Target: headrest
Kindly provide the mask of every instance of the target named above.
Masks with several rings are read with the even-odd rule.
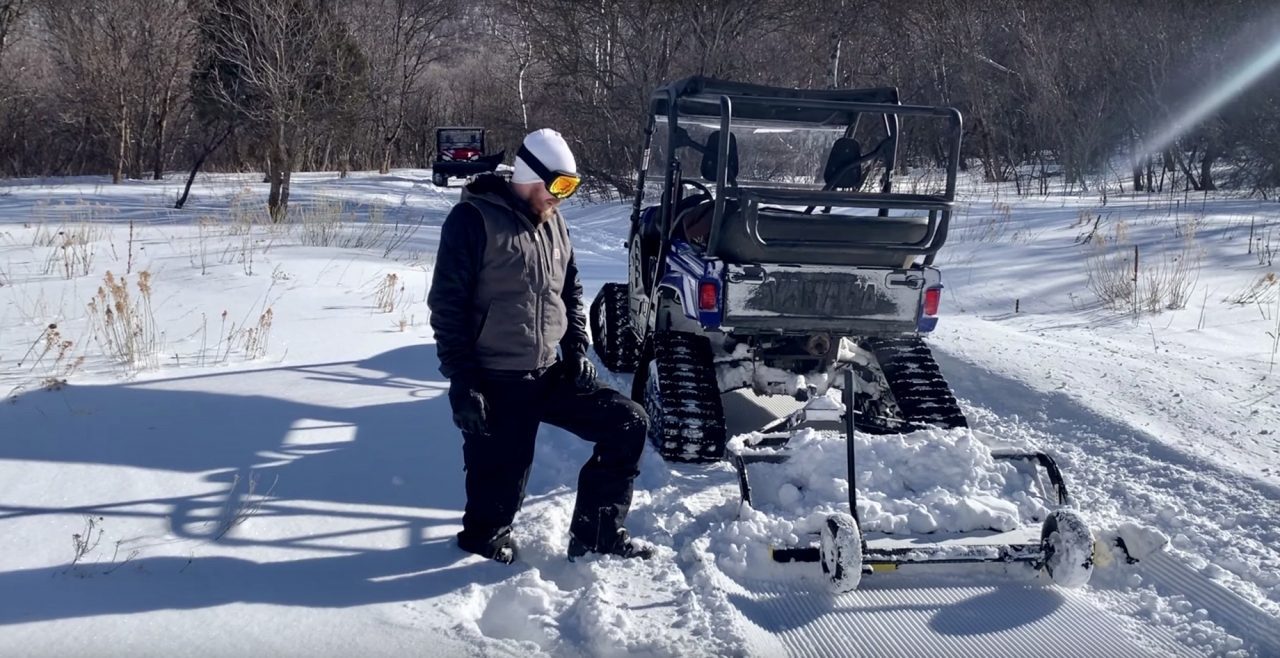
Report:
[[[863,181],[863,168],[859,160],[862,156],[860,143],[856,139],[849,137],[843,137],[836,140],[832,147],[823,172],[823,178],[827,187],[833,189],[839,188],[854,189],[860,188]]]
[[[721,131],[717,129],[708,136],[702,156],[700,170],[700,174],[703,179],[713,182],[717,181],[717,174],[719,150],[719,146]],[[729,138],[727,181],[729,185],[736,185],[739,161],[735,135],[731,131]]]

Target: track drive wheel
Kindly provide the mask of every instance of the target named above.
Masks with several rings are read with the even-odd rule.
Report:
[[[628,286],[624,284],[614,283],[605,283],[590,306],[590,318],[593,346],[602,363],[612,372],[628,373],[635,372],[639,356],[639,349],[636,333],[631,329]]]
[[[649,440],[663,460],[677,462],[714,462],[724,458],[727,438],[724,415],[709,340],[704,336],[685,332],[659,331],[652,335],[651,359],[641,367],[645,371],[637,374],[637,379],[643,378],[641,392],[644,406],[649,417]]]
[[[438,173],[432,173],[432,182],[435,186],[442,187],[447,187],[448,183],[448,178],[446,175]]]

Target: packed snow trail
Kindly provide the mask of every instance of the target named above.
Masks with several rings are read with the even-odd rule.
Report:
[[[691,563],[705,573],[736,611],[753,626],[780,639],[791,656],[883,655],[888,656],[943,655],[992,655],[1113,656],[1197,655],[1167,634],[1101,608],[1087,590],[1074,591],[1052,587],[1022,565],[944,565],[905,567],[895,572],[865,576],[857,592],[835,596],[826,590],[817,564],[753,565],[733,576],[718,567],[726,548],[734,552],[761,548],[719,541],[714,528],[710,538],[695,541],[702,558]],[[735,411],[731,433],[750,431],[754,422],[792,410],[799,404],[784,398],[761,398],[738,392],[726,395],[726,406]],[[714,487],[720,497],[704,493],[700,504],[686,501],[687,509],[703,511],[706,525],[713,526],[736,506],[737,480],[730,470],[713,468],[702,479],[720,483]],[[817,470],[820,477],[835,475],[833,467],[805,462],[799,469]],[[691,466],[673,467],[686,486],[694,486]],[[757,477],[757,483],[766,488],[778,484],[766,477]],[[739,527],[739,537],[752,529]]]

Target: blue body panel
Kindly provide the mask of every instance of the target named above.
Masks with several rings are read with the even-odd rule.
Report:
[[[724,267],[720,260],[703,258],[686,240],[677,239],[672,242],[667,258],[668,269],[661,283],[679,292],[684,313],[687,318],[694,319],[705,329],[716,329],[720,327],[723,316],[723,285]],[[698,308],[699,288],[703,283],[715,286],[717,303],[714,310],[702,310]]]

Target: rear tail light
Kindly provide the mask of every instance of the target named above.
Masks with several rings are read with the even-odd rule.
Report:
[[[930,288],[925,291],[923,309],[923,314],[927,316],[936,316],[939,309],[941,292],[941,288]]]
[[[699,311],[713,311],[717,309],[718,305],[718,287],[715,282],[704,281],[699,283],[698,298]]]

